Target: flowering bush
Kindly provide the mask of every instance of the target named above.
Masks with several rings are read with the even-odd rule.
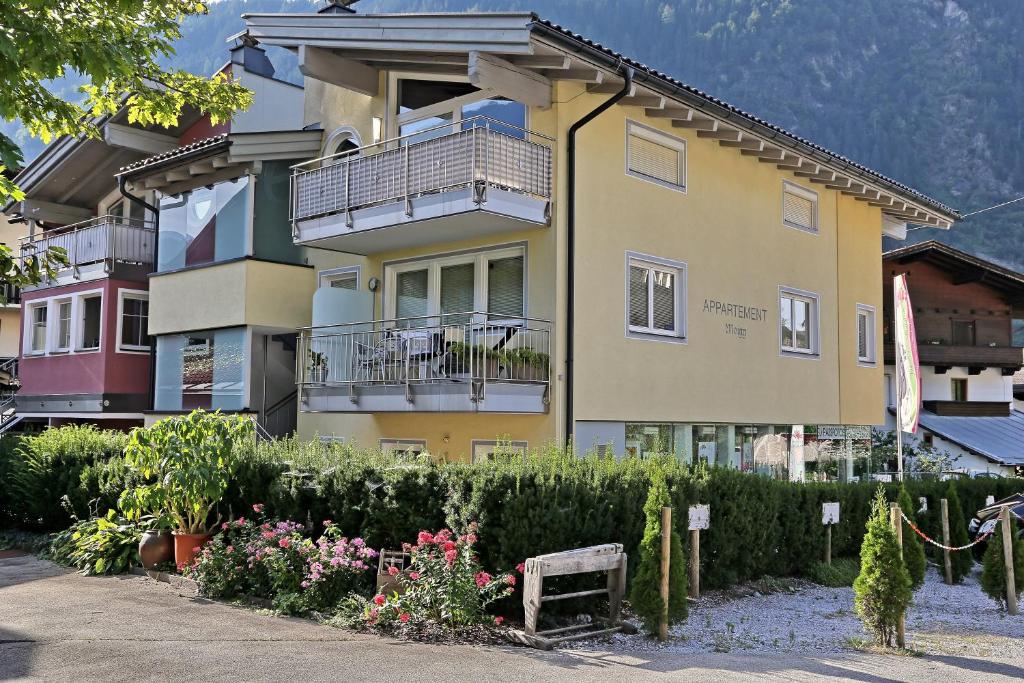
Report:
[[[410,566],[399,579],[403,590],[394,592],[389,597],[378,593],[365,608],[364,615],[367,625],[387,629],[406,624],[418,624],[429,622],[446,627],[460,627],[492,623],[500,625],[502,618],[490,618],[485,611],[488,605],[512,592],[517,578],[510,573],[493,576],[482,570],[473,548],[476,541],[474,524],[466,535],[456,536],[446,528],[434,534],[424,531],[419,532],[416,544],[403,544],[403,551],[410,553]]]
[[[331,611],[345,595],[365,582],[365,573],[370,567],[369,561],[378,554],[366,546],[361,538],[348,539],[342,536],[338,527],[329,521],[325,522],[325,531],[315,543],[303,535],[303,525],[291,521],[261,522],[250,519],[240,518],[221,525],[221,531],[198,555],[193,565],[184,569],[185,574],[197,582],[202,593],[211,597],[228,598],[241,594],[274,600],[275,607],[287,612]],[[262,515],[263,505],[257,504],[252,507],[257,516]]]

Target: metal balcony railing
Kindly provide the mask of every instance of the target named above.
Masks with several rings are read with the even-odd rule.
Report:
[[[411,200],[421,195],[468,187],[473,187],[477,201],[485,201],[488,186],[548,200],[552,197],[552,138],[485,117],[480,116],[431,128],[294,166],[292,182],[292,221],[298,221],[338,213],[350,214],[354,210],[404,200],[407,213],[411,213]]]
[[[374,321],[299,329],[297,356],[297,380],[301,387],[350,387],[378,385],[416,385],[460,382],[476,386],[472,390],[480,395],[487,384],[512,383],[550,385],[551,322],[544,320],[488,313],[473,312]]]
[[[42,257],[51,247],[64,248],[69,262],[69,267],[76,270],[82,266],[102,263],[109,272],[118,263],[153,267],[156,232],[151,222],[107,215],[41,233],[21,239],[21,256],[23,260],[36,256]]]

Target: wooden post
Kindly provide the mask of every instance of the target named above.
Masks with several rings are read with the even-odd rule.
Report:
[[[948,548],[951,543],[951,538],[948,511],[948,500],[944,498],[940,500],[940,509],[943,539],[943,545]],[[943,549],[943,555],[945,582],[948,586],[953,584],[951,557],[951,552],[947,549]]]
[[[531,637],[536,634],[537,619],[542,600],[543,577],[539,563],[534,557],[526,560],[524,575],[524,590],[523,599],[525,615],[525,623],[524,632]]]
[[[832,524],[827,524],[826,527],[825,552],[825,562],[827,565],[831,565],[832,549]]]
[[[690,531],[689,583],[689,597],[695,600],[700,597],[700,531],[696,529]]]
[[[897,503],[890,503],[890,521],[895,533],[902,557],[903,540],[902,525],[902,517],[900,508]],[[898,620],[897,629],[897,644],[899,648],[905,649],[906,645],[905,636],[905,614],[901,613]]]
[[[661,512],[661,534],[660,593],[662,601],[662,611],[659,626],[659,641],[667,641],[668,633],[670,584],[669,580],[671,544],[671,523],[672,511],[671,507],[662,507]]]
[[[1018,615],[1018,606],[1015,581],[1013,555],[1013,537],[1014,529],[1011,524],[1010,506],[1003,506],[1000,513],[1000,520],[1003,544],[1003,550],[1006,579],[1006,601],[1008,615]]]

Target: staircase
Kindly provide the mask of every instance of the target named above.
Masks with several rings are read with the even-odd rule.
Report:
[[[18,358],[11,358],[0,363],[0,436],[5,434],[22,420],[22,416],[18,415],[16,411],[16,394],[20,385],[18,374]]]

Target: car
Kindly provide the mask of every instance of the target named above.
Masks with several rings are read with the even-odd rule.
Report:
[[[972,541],[983,535],[989,534],[996,530],[1002,507],[1010,506],[1011,518],[1016,522],[1017,536],[1024,539],[1024,493],[1017,493],[978,510],[968,526],[969,535]],[[987,541],[983,541],[974,546],[974,554],[978,559],[982,556],[987,545]]]

